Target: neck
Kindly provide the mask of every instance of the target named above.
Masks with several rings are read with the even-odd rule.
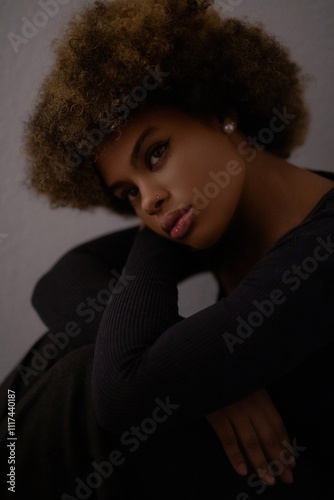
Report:
[[[245,181],[239,204],[236,212],[227,231],[217,246],[220,257],[220,263],[217,269],[216,274],[224,288],[232,289],[250,270],[264,253],[281,237],[288,231],[302,222],[312,210],[321,197],[329,190],[334,187],[334,183],[307,170],[296,166],[282,159],[262,151],[251,164],[246,165]]]

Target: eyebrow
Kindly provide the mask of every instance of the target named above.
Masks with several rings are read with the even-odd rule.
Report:
[[[114,196],[118,198],[115,193],[118,189],[123,187],[124,183],[122,182],[117,182],[107,186],[108,192],[112,194]]]
[[[150,126],[152,127],[148,127],[141,133],[134,146],[130,156],[130,162],[134,167],[140,155],[140,151],[146,139],[150,137],[154,132],[158,131],[158,128],[154,126]],[[109,186],[108,187],[108,191],[115,195],[115,191],[120,188],[123,187],[124,183],[122,182],[116,182]]]
[[[153,126],[146,128],[140,135],[134,146],[134,147],[130,156],[130,161],[132,165],[136,165],[135,164],[138,159],[142,145],[144,144],[145,140],[158,130],[158,128],[154,126]]]

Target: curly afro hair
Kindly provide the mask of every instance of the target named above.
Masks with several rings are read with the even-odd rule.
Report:
[[[85,8],[68,25],[60,40],[55,42],[56,58],[53,68],[41,87],[34,112],[27,122],[24,142],[29,164],[27,180],[29,185],[40,193],[48,195],[52,206],[69,206],[81,209],[103,206],[122,214],[133,214],[132,208],[115,200],[101,179],[96,165],[96,154],[104,138],[119,135],[128,118],[145,104],[171,103],[189,112],[226,115],[227,111],[233,109],[238,116],[238,128],[247,135],[253,135],[270,123],[274,108],[285,109],[296,115],[295,119],[266,146],[268,150],[280,157],[288,157],[293,149],[304,141],[309,119],[308,110],[303,99],[304,86],[306,78],[297,64],[291,60],[288,50],[264,30],[262,24],[223,17],[212,7],[213,1],[169,0],[104,0]]]

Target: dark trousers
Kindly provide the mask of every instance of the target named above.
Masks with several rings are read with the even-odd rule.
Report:
[[[131,446],[126,446],[119,436],[104,432],[96,422],[91,397],[91,376],[94,352],[94,344],[76,348],[67,347],[59,350],[58,354],[43,366],[43,350],[50,341],[46,333],[33,347],[20,363],[8,376],[0,387],[0,450],[1,480],[0,499],[10,498],[43,500],[64,499],[134,500],[138,498],[172,500],[249,500],[253,499],[268,500],[334,500],[334,487],[330,476],[332,448],[321,464],[308,450],[300,453],[294,473],[295,481],[293,485],[283,485],[278,478],[276,486],[265,488],[251,473],[245,478],[239,477],[231,467],[219,442],[205,419],[167,431],[162,430],[133,441]],[[15,391],[15,495],[8,490],[8,481],[10,448],[7,443],[13,443],[8,434],[8,389]],[[294,428],[290,438],[297,436],[297,442],[304,444],[305,436],[300,437]],[[40,365],[36,365],[36,352],[41,354]]]

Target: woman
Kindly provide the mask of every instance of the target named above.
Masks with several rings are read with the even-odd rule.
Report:
[[[303,99],[303,77],[285,49],[258,26],[234,20],[222,20],[207,2],[163,0],[118,1],[91,6],[70,24],[58,47],[56,65],[42,88],[36,110],[28,125],[26,137],[32,187],[49,196],[52,203],[80,208],[103,206],[138,218],[141,226],[87,244],[69,253],[37,284],[33,302],[52,332],[66,324],[61,356],[35,375],[28,371],[34,361],[27,359],[26,377],[37,376],[19,395],[19,421],[26,418],[31,428],[46,415],[53,419],[49,435],[44,426],[40,455],[56,446],[50,463],[39,465],[44,481],[37,493],[65,497],[132,498],[138,494],[154,498],[252,498],[256,492],[266,498],[331,498],[331,459],[333,403],[333,286],[329,277],[333,271],[334,177],[300,168],[286,161],[294,147],[303,143],[309,118]],[[211,270],[220,286],[218,302],[186,319],[179,317],[177,306],[177,283],[201,270]],[[28,450],[35,431],[21,433]],[[35,351],[43,359],[46,339],[42,338]],[[73,435],[72,421],[81,421]]]

